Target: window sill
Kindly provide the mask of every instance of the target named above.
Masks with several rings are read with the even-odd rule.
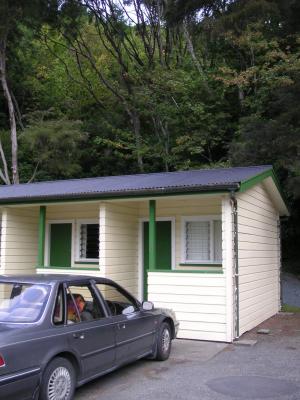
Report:
[[[206,274],[223,274],[223,270],[203,270],[191,269],[193,270],[184,269],[162,270],[158,269],[154,270],[153,269],[151,270],[147,270],[147,272],[152,273],[158,272],[159,273],[187,273]]]
[[[180,263],[179,266],[190,267],[209,267],[207,268],[214,267],[222,267],[222,264],[220,263]]]
[[[91,265],[99,265],[99,261],[87,261],[85,260],[83,261],[78,260],[73,263],[75,264],[81,264],[86,265],[84,264]]]

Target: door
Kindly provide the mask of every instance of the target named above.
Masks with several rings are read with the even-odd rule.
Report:
[[[60,267],[71,268],[71,258],[72,236],[72,223],[51,223],[50,226],[50,266],[56,267]]]
[[[142,310],[134,297],[122,288],[117,285],[109,283],[97,283],[96,286],[107,305],[111,314],[111,322],[115,328],[116,352],[116,365],[120,365],[134,360],[140,357],[152,353],[154,342],[157,325],[157,317],[150,312]]]
[[[156,221],[156,259],[157,269],[162,270],[172,270],[172,221]],[[147,299],[147,271],[149,268],[149,222],[143,222],[143,262],[144,284],[144,299]]]
[[[116,354],[115,341],[115,329],[111,321],[98,299],[91,285],[86,284],[80,285],[68,285],[66,295],[67,303],[67,320],[68,340],[70,347],[80,356],[82,364],[84,378],[92,377],[110,369],[114,366]]]

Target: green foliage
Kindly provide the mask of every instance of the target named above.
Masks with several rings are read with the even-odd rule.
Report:
[[[288,305],[289,304],[283,304],[281,310],[282,312],[295,313],[300,313],[300,307]]]
[[[79,121],[70,121],[64,116],[53,116],[50,110],[47,112],[34,112],[28,116],[28,124],[25,130],[20,136],[20,141],[22,148],[22,155],[25,161],[30,163],[36,170],[35,178],[43,177],[47,176],[52,179],[67,178],[78,176],[81,171],[80,159],[81,155],[80,147],[86,139],[86,135],[81,130],[82,123]],[[23,179],[29,171],[28,165],[23,166]],[[26,158],[30,153],[30,159]],[[31,174],[34,173],[32,167]]]

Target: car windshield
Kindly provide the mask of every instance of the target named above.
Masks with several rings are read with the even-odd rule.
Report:
[[[50,289],[50,286],[39,284],[15,283],[8,283],[0,282],[0,322],[13,323],[32,323],[39,320],[45,307]]]

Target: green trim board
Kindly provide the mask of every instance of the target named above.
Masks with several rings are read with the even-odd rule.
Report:
[[[39,216],[38,237],[38,265],[42,267],[44,266],[45,260],[44,262],[45,257],[44,252],[45,254],[45,244],[46,224],[46,207],[44,206],[40,206]]]
[[[270,169],[247,180],[242,181],[240,187],[239,192],[243,192],[249,189],[255,185],[261,182],[265,179],[269,177],[273,179],[275,185],[282,198],[285,203],[286,207],[288,208],[287,204],[287,200],[284,193],[283,192],[278,179],[273,169]]]
[[[147,272],[172,273],[186,273],[207,274],[222,274],[224,273],[223,270],[218,270],[214,271],[210,270],[182,270],[176,269],[170,270],[158,269],[154,270],[148,269]]]
[[[272,177],[273,180],[276,185],[278,190],[281,191],[278,181],[275,175],[273,170],[270,167],[270,169],[252,177],[252,178],[245,180],[241,182],[239,190],[240,192],[244,192],[258,183],[269,177]]]

